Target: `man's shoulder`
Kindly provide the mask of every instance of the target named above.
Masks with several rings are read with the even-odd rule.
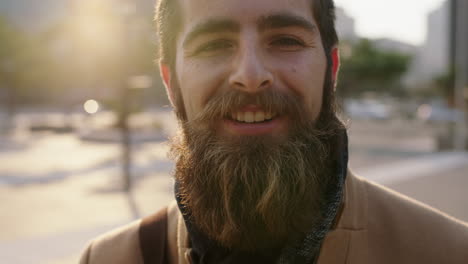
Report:
[[[446,233],[450,230],[444,230],[441,228],[445,228],[462,231],[461,235],[468,235],[468,224],[449,215],[414,199],[371,181],[363,180],[367,190],[368,207],[369,217],[368,224],[372,225],[374,217],[381,220],[385,219],[388,221],[405,221],[403,222],[418,224],[418,226],[414,226],[414,228],[422,228],[429,227],[433,229],[434,225]],[[437,230],[433,230],[435,233]]]
[[[126,225],[108,232],[99,236],[91,241],[84,252],[81,257],[80,264],[111,263],[119,264],[120,263],[143,263],[143,259],[150,258],[159,258],[164,256],[164,251],[166,247],[167,221],[167,215],[168,207],[164,207],[155,213],[146,217],[132,222]],[[170,208],[175,207],[171,204]]]
[[[97,237],[90,242],[81,257],[80,264],[109,263],[136,263],[134,264],[143,263],[140,251],[139,230],[142,220],[140,219],[121,227],[108,232]]]
[[[457,259],[468,258],[468,224],[452,217],[434,208],[378,184],[364,180],[361,180],[366,187],[368,214],[366,226],[369,233],[369,245],[377,250],[380,248],[392,248],[397,252],[422,256],[448,256],[448,260],[453,256],[455,264]]]

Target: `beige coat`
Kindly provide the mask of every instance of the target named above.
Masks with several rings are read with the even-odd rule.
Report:
[[[318,264],[358,264],[375,263],[382,264],[447,263],[468,264],[468,225],[418,202],[379,185],[370,182],[348,172],[345,188],[344,206],[335,228],[327,234],[321,249]],[[140,221],[136,221],[122,228],[102,236],[92,241],[82,256],[80,264],[100,264],[104,263],[121,264],[143,264],[139,246],[138,230]],[[171,263],[190,263],[187,232],[181,215],[175,202],[168,209],[168,234]]]

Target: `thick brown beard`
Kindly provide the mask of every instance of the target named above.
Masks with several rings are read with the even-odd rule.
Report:
[[[182,204],[188,208],[191,219],[198,229],[225,247],[243,250],[252,250],[278,247],[310,230],[316,223],[322,220],[322,208],[324,201],[324,194],[330,181],[330,139],[342,126],[338,119],[315,124],[307,119],[310,115],[301,104],[302,100],[294,95],[284,94],[268,90],[254,96],[234,90],[225,94],[216,96],[210,100],[204,110],[194,121],[182,122],[182,133],[173,140],[171,153],[176,162],[175,176],[180,185],[179,194],[182,199]],[[234,137],[220,136],[216,125],[232,111],[252,102],[268,110],[287,116],[291,124],[286,138],[280,139],[268,136],[256,137]]]

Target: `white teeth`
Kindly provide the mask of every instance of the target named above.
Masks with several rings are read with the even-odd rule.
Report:
[[[254,122],[254,113],[250,112],[245,112],[244,115],[244,121],[248,123],[250,123]]]
[[[258,122],[264,122],[262,121],[273,119],[271,118],[277,115],[274,113],[266,113],[263,111],[258,111],[256,112],[242,112],[232,113],[231,115],[232,119],[241,122],[251,123]]]
[[[255,122],[261,122],[265,120],[265,113],[261,111],[260,112],[256,112],[255,115],[255,119],[254,117]]]
[[[237,116],[236,120],[242,122],[244,122],[245,118],[244,120],[244,114],[242,112],[238,112],[237,115]]]

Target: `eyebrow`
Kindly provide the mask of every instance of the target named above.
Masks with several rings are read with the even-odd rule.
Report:
[[[263,31],[268,29],[272,29],[290,27],[298,27],[302,28],[311,33],[316,33],[316,27],[314,24],[302,17],[287,13],[278,13],[276,14],[269,15],[260,18],[257,24],[260,31]]]
[[[287,13],[276,13],[261,17],[257,22],[257,26],[260,31],[264,31],[268,29],[273,29],[289,27],[300,27],[311,33],[316,33],[316,26],[312,23],[302,17]],[[201,35],[218,33],[223,32],[230,32],[235,33],[240,32],[241,28],[240,24],[234,21],[229,19],[213,18],[201,23],[197,25],[191,30],[189,32],[183,42],[183,47],[188,46],[193,41]]]
[[[194,40],[198,37],[202,35],[209,34],[224,32],[231,32],[235,33],[240,32],[240,25],[232,20],[224,19],[210,19],[197,25],[189,32],[184,40],[183,45],[184,47],[190,44]]]

